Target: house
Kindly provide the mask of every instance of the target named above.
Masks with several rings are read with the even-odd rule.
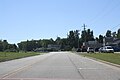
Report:
[[[38,52],[46,52],[47,51],[46,48],[42,48],[44,47],[40,48],[37,48],[33,51]]]
[[[97,50],[98,52],[98,50],[102,45],[103,47],[103,44],[98,42],[99,41],[89,41],[85,43],[83,43],[82,50],[83,48],[86,52],[85,48],[86,49],[89,47],[94,48],[96,52]]]
[[[49,44],[47,48],[41,47],[42,48],[37,48],[33,51],[38,52],[47,52],[56,51],[60,50],[61,46],[59,45]]]
[[[48,45],[48,49],[50,49],[54,51],[56,51],[60,50],[61,46],[60,45],[50,44]]]
[[[103,41],[105,45],[109,45],[113,44],[114,38],[112,37],[105,37]]]
[[[117,40],[114,40],[112,44],[116,46],[120,47],[120,39],[115,39]]]
[[[120,49],[120,39],[115,38],[111,37],[105,37],[103,40],[103,44],[98,42],[99,41],[89,41],[85,43],[83,43],[84,48],[87,49],[89,47],[96,49],[96,52],[100,47],[105,46],[111,46],[116,49],[119,49]],[[119,50],[115,50],[117,51]]]
[[[106,37],[104,43],[104,44],[108,46],[112,46],[115,52],[116,52],[120,51],[120,39],[111,37],[110,39],[110,37]]]
[[[105,37],[105,45],[111,46],[115,46],[120,47],[120,39],[115,38],[111,37]]]
[[[91,47],[95,49],[101,47],[103,45],[97,41],[89,41],[87,42],[86,43],[86,47]]]

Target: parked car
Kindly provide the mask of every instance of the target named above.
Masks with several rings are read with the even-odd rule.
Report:
[[[81,49],[79,48],[78,47],[77,52],[81,52]]]
[[[115,46],[111,47],[114,49],[114,52],[120,52],[120,47],[116,47]]]
[[[84,46],[82,46],[81,51],[82,52],[87,52],[87,48]]]
[[[99,50],[99,48],[95,48],[95,52],[98,52]]]
[[[100,48],[99,49],[99,53],[103,52],[103,47],[102,47]]]
[[[87,53],[91,53],[90,52],[94,53],[95,52],[94,48],[88,47],[87,49]]]
[[[99,50],[99,52],[110,53],[114,53],[114,49],[110,46],[103,46],[105,47],[101,47]]]

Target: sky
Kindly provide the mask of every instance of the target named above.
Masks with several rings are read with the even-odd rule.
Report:
[[[2,40],[6,39],[9,43],[18,43],[22,41],[30,40],[35,39],[33,40],[45,39],[49,39],[51,38],[56,39],[57,37],[58,36],[62,38],[63,38],[67,37],[67,33],[71,30],[80,30],[80,34],[83,29],[83,24],[86,24],[86,29],[90,29],[93,30],[95,38],[96,36],[97,38],[100,34],[105,35],[105,34],[107,30],[111,30],[112,32],[117,31],[120,27],[120,0],[0,0],[0,39]]]

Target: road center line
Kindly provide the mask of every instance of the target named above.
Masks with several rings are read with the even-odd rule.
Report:
[[[27,69],[31,67],[33,66],[31,65],[33,65],[44,60],[53,55],[54,54],[50,55],[41,60],[39,60],[35,61],[30,64],[28,64],[19,68],[8,73],[3,75],[0,79],[5,79],[17,73]]]
[[[70,57],[70,56],[67,55],[69,59],[76,69],[79,74],[82,78],[83,80],[84,78],[84,77],[78,69],[76,65],[72,60]]]

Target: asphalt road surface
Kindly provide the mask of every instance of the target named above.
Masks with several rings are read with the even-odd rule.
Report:
[[[93,60],[86,57],[80,56],[76,54],[69,52],[53,52],[49,53],[42,55],[31,57],[20,59],[5,62],[1,62],[0,65],[0,80],[120,80],[120,68],[118,68],[114,66],[109,65],[104,63]]]

